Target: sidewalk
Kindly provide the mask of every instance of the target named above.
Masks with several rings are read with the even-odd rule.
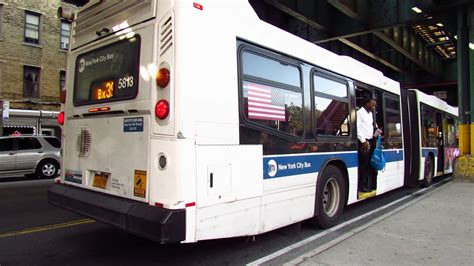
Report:
[[[474,183],[451,182],[404,209],[367,228],[359,233],[324,250],[310,252],[286,264],[289,265],[435,265],[474,265]]]

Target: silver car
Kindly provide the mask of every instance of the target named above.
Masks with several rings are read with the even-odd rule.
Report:
[[[24,175],[29,175],[33,174],[43,178],[52,178],[57,176],[60,168],[60,148],[61,144],[58,138],[50,136],[26,135],[20,136],[12,136],[0,137],[0,177],[10,177]]]

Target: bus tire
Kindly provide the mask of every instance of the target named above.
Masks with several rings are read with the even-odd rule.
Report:
[[[333,165],[328,165],[324,170],[319,179],[316,190],[316,204],[315,208],[317,212],[313,218],[313,224],[322,228],[328,228],[337,224],[343,212],[346,196],[346,187],[343,175],[339,168]]]
[[[428,156],[425,161],[424,171],[424,175],[423,179],[421,183],[421,187],[430,187],[433,181],[433,169],[434,167],[433,160],[432,156]]]

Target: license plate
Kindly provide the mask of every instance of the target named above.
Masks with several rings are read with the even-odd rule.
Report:
[[[109,175],[99,174],[95,174],[93,182],[93,186],[98,188],[105,189],[107,184],[108,176]]]

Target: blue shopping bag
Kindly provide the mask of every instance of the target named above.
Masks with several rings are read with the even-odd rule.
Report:
[[[370,162],[373,167],[377,170],[380,171],[380,170],[384,170],[386,162],[382,149],[381,140],[381,136],[378,136],[377,139],[377,144],[373,154]]]

